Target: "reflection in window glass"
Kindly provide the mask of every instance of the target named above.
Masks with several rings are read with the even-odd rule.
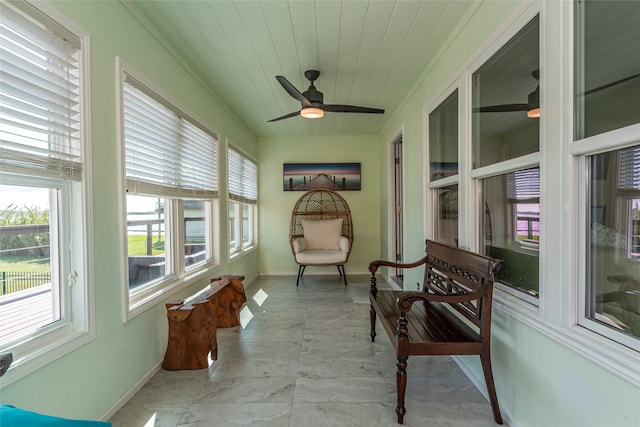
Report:
[[[640,122],[640,51],[637,44],[640,39],[640,1],[578,1],[576,5],[576,9],[575,114],[575,139],[581,139]]]
[[[129,288],[133,289],[161,278],[170,273],[166,263],[165,240],[166,225],[165,220],[165,198],[133,195],[126,195],[127,209],[127,238],[128,256]]]
[[[184,200],[183,204],[184,208],[184,214],[185,252],[185,267],[187,268],[192,265],[200,263],[206,260],[206,243],[206,235],[207,231],[205,209],[205,201],[199,200]]]
[[[539,105],[539,20],[537,16],[475,72],[472,77],[473,91],[472,95],[473,111],[472,122],[473,142],[473,168],[478,168],[535,152],[539,150]]]
[[[429,159],[430,163],[429,168],[431,181],[447,177],[458,173],[458,92],[456,90],[432,112],[429,115]]]
[[[437,210],[434,240],[451,245],[458,246],[458,184],[436,189],[437,195]]]
[[[483,222],[482,231],[485,244],[485,254],[505,261],[499,275],[500,282],[537,299],[539,292],[539,254],[538,250],[540,238],[539,180],[539,168],[537,167],[482,179],[483,209]]]
[[[635,337],[640,337],[640,253],[640,172],[640,145],[626,149],[590,156],[590,244],[588,264],[588,294],[586,312],[588,318]]]

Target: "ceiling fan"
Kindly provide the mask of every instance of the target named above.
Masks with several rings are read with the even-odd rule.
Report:
[[[300,115],[306,118],[319,118],[323,117],[325,112],[350,113],[360,113],[383,114],[385,110],[380,109],[347,105],[331,104],[323,104],[323,93],[317,90],[313,83],[319,76],[320,72],[316,70],[307,70],[304,75],[311,83],[308,89],[302,93],[297,89],[283,76],[276,76],[277,80],[290,95],[301,103],[301,109],[283,116],[268,120],[268,122],[272,122]]]
[[[535,118],[540,116],[539,101],[539,83],[535,90],[528,95],[527,99],[527,103],[508,104],[480,107],[476,108],[475,111],[480,112],[505,112],[526,111],[528,117]],[[539,70],[532,71],[532,77],[538,81],[539,79]]]
[[[481,107],[475,109],[476,112],[509,112],[526,111],[529,118],[536,118],[540,117],[539,96],[540,86],[538,84],[535,90],[528,95],[527,103],[498,105]],[[636,78],[640,76],[640,74],[636,74],[586,91],[577,95],[584,96],[589,95]],[[539,70],[532,71],[532,77],[539,81]]]

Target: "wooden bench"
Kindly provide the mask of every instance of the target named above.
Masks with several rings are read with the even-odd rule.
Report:
[[[416,262],[404,264],[378,260],[368,264],[371,273],[370,302],[371,341],[375,341],[376,318],[380,320],[394,347],[397,358],[397,403],[396,410],[398,423],[402,424],[406,412],[404,404],[407,378],[407,360],[410,355],[480,355],[481,362],[494,418],[497,424],[503,424],[494,386],[490,356],[490,332],[493,283],[501,266],[502,261],[427,239],[425,257]],[[381,266],[405,269],[423,266],[425,270],[422,291],[407,291],[379,290],[376,285],[376,272]]]
[[[200,369],[207,368],[209,353],[212,360],[217,360],[217,328],[232,327],[240,324],[240,310],[246,299],[242,282],[244,276],[223,276],[211,280],[210,286],[189,300],[170,302],[166,303],[169,331],[168,342],[162,367],[167,370]]]

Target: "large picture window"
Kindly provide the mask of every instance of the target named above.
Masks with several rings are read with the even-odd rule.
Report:
[[[637,50],[640,37],[640,3],[623,1],[582,1],[575,4],[575,63],[574,142],[572,147],[583,167],[579,183],[586,183],[585,229],[580,231],[585,234],[584,283],[580,283],[582,299],[581,325],[628,347],[640,350],[640,105],[637,100],[640,95],[640,55]]]
[[[158,289],[174,287],[181,283],[186,273],[213,263],[212,230],[212,212],[218,196],[217,179],[217,137],[147,84],[127,70],[123,70],[122,80],[123,130],[126,189],[126,236],[129,307],[135,309],[148,301],[150,296],[158,293]]]
[[[484,220],[480,222],[478,240],[485,243],[480,247],[487,255],[504,260],[499,278],[506,291],[536,305],[539,297],[539,257],[540,227],[540,178],[537,155],[540,144],[540,117],[545,112],[540,110],[539,95],[540,90],[539,69],[540,56],[539,27],[539,18],[535,17],[521,30],[473,73],[472,80],[472,149],[473,167],[472,177],[478,179],[482,196],[477,215]]]
[[[28,362],[37,356],[51,358],[63,354],[81,340],[90,339],[89,311],[91,302],[87,298],[92,283],[85,225],[89,215],[85,205],[86,192],[85,159],[88,143],[85,137],[83,60],[82,51],[85,41],[43,11],[25,3],[10,4],[3,1],[0,5],[0,183],[0,352],[12,352],[15,362],[11,370],[27,370]],[[7,382],[16,377],[9,372]]]

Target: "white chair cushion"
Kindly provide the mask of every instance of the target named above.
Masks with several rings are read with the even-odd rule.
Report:
[[[309,265],[334,265],[344,263],[347,257],[347,253],[337,250],[310,250],[308,249],[294,255],[298,264]]]
[[[294,253],[298,253],[303,251],[307,248],[305,239],[303,238],[294,238],[292,241],[292,245]]]
[[[331,220],[302,220],[304,238],[306,242],[307,250],[325,249],[339,250],[339,240],[341,236],[343,220],[342,218]]]
[[[346,253],[350,251],[350,243],[348,238],[343,236],[341,236],[339,240],[339,249],[344,252]]]

